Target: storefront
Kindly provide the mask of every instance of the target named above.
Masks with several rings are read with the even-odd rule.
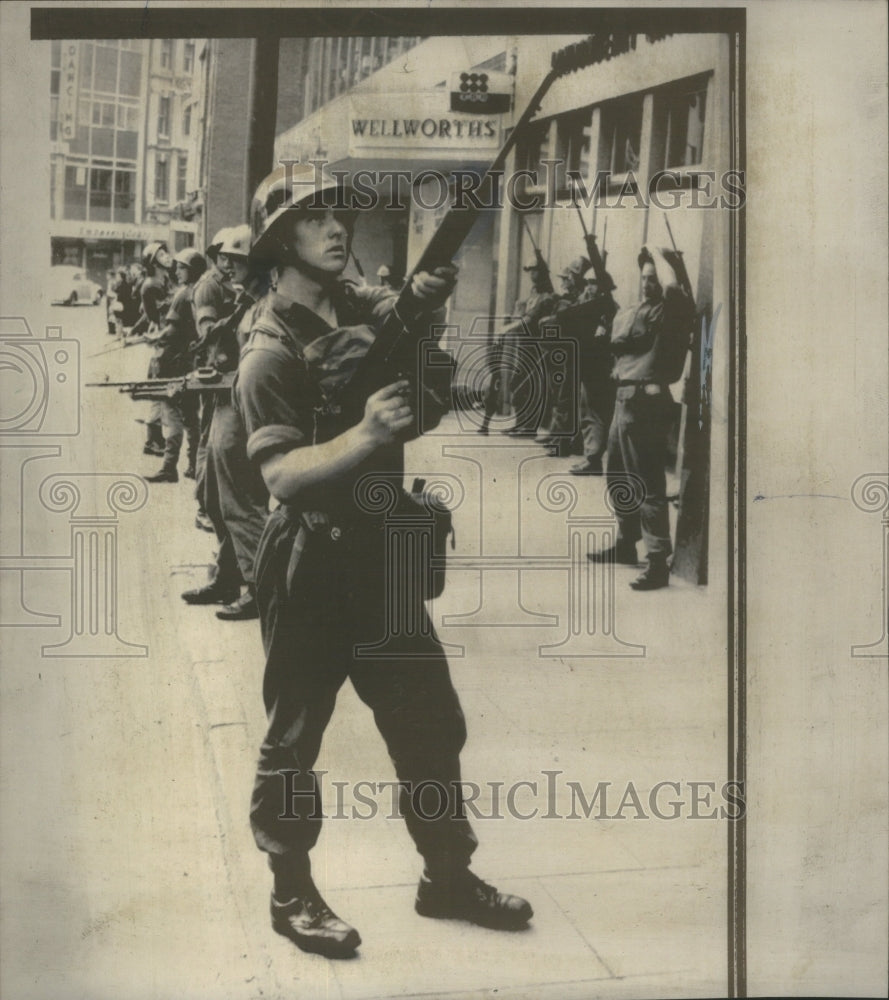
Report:
[[[60,222],[55,225],[56,232],[51,235],[51,265],[72,265],[85,269],[90,279],[105,287],[108,270],[140,260],[143,247],[148,243],[157,240],[166,241],[169,237],[169,227],[159,226],[155,227],[99,224],[72,222]]]
[[[354,260],[350,273],[357,278],[357,265],[372,285],[381,267],[389,269],[391,282],[397,286],[416,263],[447,208],[456,185],[471,185],[495,156],[502,142],[504,110],[512,99],[501,101],[495,113],[453,110],[449,82],[452,75],[488,67],[492,75],[506,64],[504,39],[478,39],[470,55],[451,38],[431,38],[411,48],[396,68],[384,67],[356,87],[332,99],[276,139],[276,159],[323,160],[328,170],[343,172],[350,183],[373,193],[358,223],[353,244]],[[447,324],[468,329],[479,316],[489,316],[493,310],[493,293],[497,286],[498,210],[484,211],[454,260],[460,268],[460,282],[448,305]],[[413,89],[406,91],[404,61],[408,61]]]

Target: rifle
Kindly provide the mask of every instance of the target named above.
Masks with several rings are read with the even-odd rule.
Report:
[[[536,243],[525,218],[521,216],[523,225],[531,243],[534,251],[538,269],[541,272],[542,278],[540,282],[540,292],[554,294],[554,289],[549,268],[541,252]]]
[[[393,310],[382,324],[372,345],[358,364],[351,378],[341,386],[334,404],[342,416],[342,426],[351,426],[362,418],[367,396],[400,377],[407,377],[416,387],[418,366],[417,347],[423,335],[410,329],[421,310],[411,291],[412,278],[420,272],[434,273],[437,268],[449,265],[473,226],[480,210],[474,206],[452,205],[443,218],[405,283]],[[490,194],[494,179],[501,171],[516,144],[525,137],[531,120],[540,108],[542,100],[554,82],[561,77],[595,63],[605,61],[635,43],[635,36],[623,31],[597,35],[553,53],[549,71],[534,93],[526,108],[487,170],[482,181],[479,204],[490,204],[484,194]]]
[[[609,294],[617,288],[606,267],[607,252],[600,253],[596,240],[595,232],[588,232],[579,204],[574,203],[583,231],[584,239],[587,251],[587,256],[594,270],[599,294]],[[607,231],[607,218],[606,220],[606,233]]]
[[[123,393],[128,393],[133,400],[171,400],[184,393],[230,390],[234,380],[234,372],[222,373],[213,368],[203,367],[184,375],[165,378],[153,378],[131,381],[86,383],[86,387],[114,387]]]

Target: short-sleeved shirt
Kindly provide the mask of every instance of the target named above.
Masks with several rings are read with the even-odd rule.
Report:
[[[165,276],[156,275],[145,280],[142,285],[140,291],[142,310],[148,322],[158,324],[162,321],[168,303],[171,297],[171,291]]]
[[[189,373],[192,367],[192,357],[189,348],[196,336],[192,305],[193,286],[183,286],[176,290],[163,321],[164,336],[156,343],[157,372],[159,377],[170,377]]]
[[[611,339],[612,351],[616,356],[612,377],[620,381],[647,382],[658,384],[672,384],[681,376],[688,344],[690,311],[690,301],[680,287],[674,286],[667,288],[663,297],[655,302],[643,301],[636,306],[619,312],[614,318]]]
[[[356,287],[342,282],[333,300],[339,325],[334,328],[308,308],[271,290],[249,312],[250,336],[242,352],[232,395],[246,428],[248,457],[260,464],[272,455],[326,440],[348,428],[338,427],[335,432],[323,433],[319,422],[326,420],[328,388],[349,378],[373,341],[378,327],[394,306],[397,296],[386,287]],[[335,512],[355,512],[351,486],[360,476],[373,472],[399,483],[403,467],[403,447],[399,445],[379,449],[353,475],[350,482],[326,491],[326,508]]]
[[[209,320],[213,323],[231,313],[234,300],[234,291],[219,272],[215,268],[211,268],[199,279],[194,288],[193,300],[194,314],[196,327],[200,332],[202,320]]]

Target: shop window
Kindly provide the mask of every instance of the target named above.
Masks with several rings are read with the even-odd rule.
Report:
[[[87,205],[87,168],[83,165],[68,165],[65,169],[64,212],[64,219],[84,220],[88,217],[86,213]]]
[[[194,234],[177,230],[173,232],[174,244],[174,254],[182,250],[192,247],[194,244]]]
[[[158,111],[157,129],[159,137],[169,137],[170,131],[170,108],[171,98],[162,96],[159,98]]]
[[[640,94],[609,102],[602,107],[602,132],[600,142],[599,169],[610,171],[613,178],[619,178],[629,172],[635,172],[639,170],[641,148],[643,99]]]
[[[167,203],[169,195],[169,164],[166,156],[158,156],[156,160],[155,169],[155,201],[162,203]]]

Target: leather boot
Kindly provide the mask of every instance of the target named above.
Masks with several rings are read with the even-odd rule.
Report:
[[[642,574],[630,583],[631,588],[638,591],[646,591],[664,588],[669,585],[669,569],[666,556],[658,555],[649,555],[646,568]]]
[[[615,545],[595,553],[588,553],[588,559],[595,563],[605,563],[612,562],[625,565],[639,565],[636,550],[636,543],[622,539],[618,539]]]
[[[358,932],[335,914],[321,896],[311,877],[308,855],[292,853],[284,855],[269,855],[269,864],[274,874],[274,888],[271,898],[271,917],[273,930],[295,943],[300,949],[334,958],[344,958],[352,955],[361,942]]]
[[[525,927],[533,915],[533,909],[528,901],[518,896],[501,893],[494,887],[484,882],[467,869],[453,873],[449,878],[431,878],[425,871],[419,883],[415,905],[416,913],[426,917],[461,919],[493,929],[516,930]]]

